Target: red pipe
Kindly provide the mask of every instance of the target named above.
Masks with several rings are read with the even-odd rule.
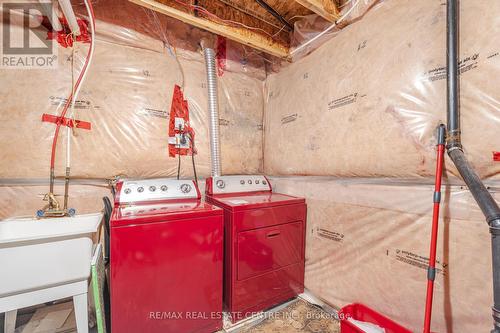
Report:
[[[436,253],[438,233],[439,216],[440,210],[441,190],[445,145],[445,129],[444,125],[440,125],[438,129],[437,157],[436,164],[435,185],[434,198],[433,215],[431,236],[430,253],[429,257],[428,276],[427,290],[425,311],[424,328],[423,333],[430,333],[434,284],[436,272]]]
[[[50,193],[53,193],[54,179],[54,174],[56,151],[59,133],[62,121],[64,118],[71,103],[74,103],[73,98],[73,92],[77,90],[79,86],[89,63],[92,47],[92,43],[89,47],[85,62],[73,89],[68,98],[67,102],[58,118],[62,120],[56,123],[56,126],[53,139],[51,151],[50,170]],[[92,17],[95,17],[91,0],[88,3]],[[95,24],[93,24],[92,28],[95,32]],[[89,21],[94,23],[93,19]]]

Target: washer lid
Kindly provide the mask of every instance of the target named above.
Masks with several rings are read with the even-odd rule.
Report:
[[[231,210],[241,210],[270,207],[283,205],[300,204],[305,203],[305,199],[279,193],[266,192],[239,193],[235,194],[218,194],[220,195],[207,196],[208,200],[218,206]]]
[[[138,224],[164,222],[169,221],[183,219],[192,219],[223,214],[223,210],[215,206],[195,198],[194,200],[182,200],[159,203],[155,203],[136,205],[124,205],[116,206],[112,213],[111,222],[112,227],[122,226]]]

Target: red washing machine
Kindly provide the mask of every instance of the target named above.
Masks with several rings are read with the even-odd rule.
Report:
[[[272,192],[271,184],[265,176],[222,176],[207,179],[206,188],[206,201],[224,209],[225,238],[224,283],[224,302],[233,322],[243,319],[248,316],[279,304],[303,292],[304,288],[306,203],[304,199]]]
[[[200,200],[200,193],[195,183],[189,180],[151,179],[134,181],[128,180],[117,183],[115,203],[110,223],[111,327],[113,333],[210,333],[222,328],[223,238],[223,210]]]

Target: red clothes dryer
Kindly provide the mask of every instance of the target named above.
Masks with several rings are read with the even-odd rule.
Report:
[[[223,235],[223,210],[201,201],[199,190],[192,180],[152,179],[134,181],[129,180],[117,183],[115,204],[110,223],[111,230],[110,235],[111,247],[110,251],[111,323],[112,333],[209,333],[222,329]]]
[[[225,246],[224,273],[224,303],[234,322],[279,304],[303,292],[304,288],[306,204],[304,199],[272,192],[271,184],[265,176],[221,176],[207,179],[206,188],[206,201],[224,209]]]

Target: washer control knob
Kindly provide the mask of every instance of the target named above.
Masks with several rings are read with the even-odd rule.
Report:
[[[160,189],[162,190],[160,191],[164,191],[164,192],[168,190],[168,187],[166,185],[162,185]]]
[[[156,191],[156,187],[152,185],[152,186],[149,187],[149,190],[152,192]]]
[[[216,184],[218,188],[223,189],[225,186],[225,182],[223,180],[219,179],[220,180],[217,180]]]
[[[240,184],[243,185],[245,184],[245,181],[244,180],[240,180]]]
[[[141,193],[144,191],[144,188],[142,187],[138,187],[137,190],[140,194]]]
[[[249,179],[248,182],[248,184],[252,184],[252,180]]]
[[[124,193],[127,194],[131,193],[131,189],[130,188],[126,188],[125,190],[124,188]]]
[[[261,182],[258,180],[259,179],[255,180],[255,184],[259,184]]]
[[[267,181],[265,180],[263,180],[262,183],[263,185],[267,185]]]
[[[191,185],[187,184],[182,184],[180,188],[183,193],[188,193],[190,192],[192,188]]]

